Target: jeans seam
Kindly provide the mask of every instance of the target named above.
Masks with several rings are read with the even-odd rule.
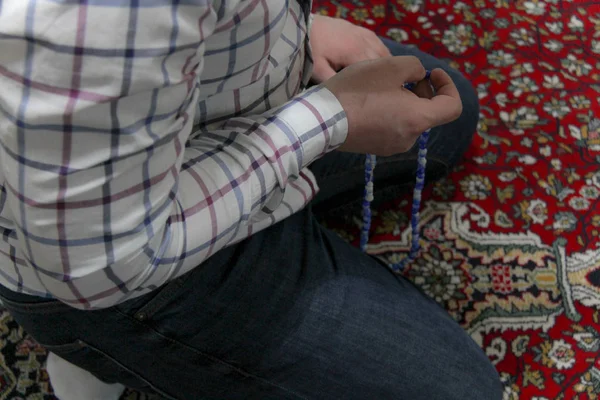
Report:
[[[284,387],[278,384],[265,379],[244,370],[216,357],[197,349],[182,342],[166,336],[150,326],[139,321],[122,311],[117,309],[115,311],[129,319],[137,325],[139,325],[155,334],[162,339],[166,340],[171,343],[196,353],[214,362],[221,364],[246,377],[254,379],[272,386],[284,391],[302,400],[308,400],[308,399],[291,390]]]

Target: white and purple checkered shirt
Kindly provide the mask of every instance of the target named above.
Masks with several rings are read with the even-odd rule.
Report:
[[[80,309],[104,308],[144,294],[192,269],[219,250],[300,210],[316,194],[317,186],[307,166],[316,159],[339,146],[346,138],[347,120],[337,99],[326,89],[318,87],[303,91],[312,73],[308,42],[309,0],[0,0],[0,245],[0,284],[19,292],[58,299]]]

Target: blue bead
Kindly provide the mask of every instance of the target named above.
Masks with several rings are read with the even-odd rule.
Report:
[[[390,268],[395,271],[400,271],[409,263],[415,260],[418,255],[420,247],[419,243],[420,237],[418,228],[420,219],[421,193],[424,187],[425,175],[427,160],[427,146],[430,130],[426,130],[419,139],[419,148],[415,187],[413,193],[413,201],[411,207],[411,246],[408,255],[398,263],[390,265]],[[363,212],[363,225],[361,231],[360,246],[364,252],[368,243],[370,229],[372,216],[368,197],[369,191],[367,188],[372,185],[376,157],[372,155],[367,155],[365,162],[365,185],[364,196],[362,204]],[[413,83],[406,83],[405,88],[412,90],[416,84]],[[426,79],[430,79],[430,70],[426,74]]]

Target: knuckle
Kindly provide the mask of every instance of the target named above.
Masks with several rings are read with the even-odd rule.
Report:
[[[399,62],[401,57],[391,57],[387,58],[383,58],[382,57],[381,62],[392,67],[396,67],[396,68],[400,67],[400,64],[402,63]]]
[[[423,70],[424,70],[424,67],[418,57],[414,56],[415,55],[406,56],[408,57],[407,61],[408,60],[410,64],[415,66],[415,68],[419,68]]]
[[[462,112],[464,108],[463,103],[460,99],[458,100],[457,101],[457,112],[459,116]]]
[[[411,55],[409,56],[405,56],[406,58],[404,59],[405,65],[404,63],[404,68],[408,68],[410,69],[415,73],[419,75],[425,75],[425,68],[422,63],[420,59],[415,56]]]
[[[377,34],[371,30],[366,28],[362,28],[367,32],[365,32],[365,36],[372,39],[377,38]]]
[[[401,64],[400,64],[392,57],[383,57],[385,58],[381,58],[377,59],[377,63],[382,67],[381,71],[382,73],[391,74],[397,74],[400,68],[402,68]]]
[[[452,110],[452,118],[455,119],[459,118],[461,115],[463,111],[463,106],[462,101],[456,99],[454,107]]]
[[[409,60],[413,63],[417,63],[420,64],[420,62],[418,58],[419,57],[417,57],[413,55],[410,55],[406,56],[408,60]]]

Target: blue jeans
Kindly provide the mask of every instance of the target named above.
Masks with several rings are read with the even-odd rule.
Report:
[[[500,400],[503,394],[497,373],[482,351],[445,311],[406,280],[391,273],[387,267],[348,244],[320,224],[314,213],[351,206],[362,196],[364,156],[333,152],[311,166],[323,190],[310,207],[238,244],[220,251],[198,268],[143,297],[100,311],[78,311],[58,302],[29,297],[0,288],[0,294],[5,306],[25,329],[50,350],[108,382],[120,382],[136,389],[155,392],[168,399],[321,399]],[[468,81],[436,58],[387,41],[394,54],[417,54],[427,68],[442,67],[449,71],[461,91],[465,112],[457,122],[432,130],[428,178],[440,178],[456,163],[471,141],[478,117],[477,97]],[[380,160],[376,173],[377,199],[387,199],[409,189],[415,175],[415,151]]]

